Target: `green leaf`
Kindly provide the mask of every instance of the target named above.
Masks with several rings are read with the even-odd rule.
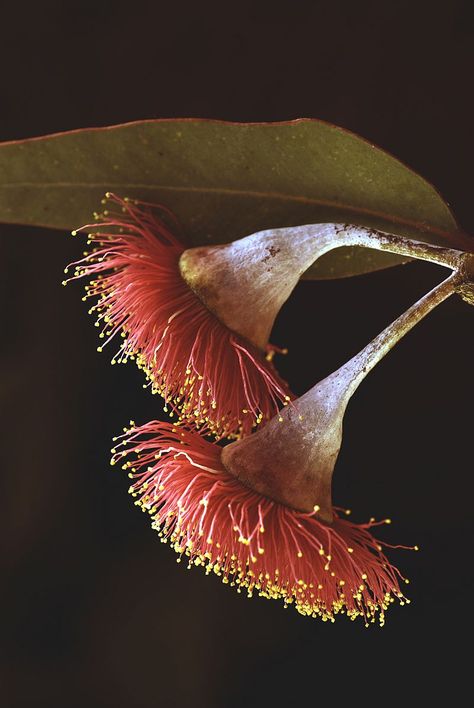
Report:
[[[328,221],[363,224],[434,243],[467,248],[468,239],[460,233],[448,206],[432,186],[397,160],[364,140],[340,128],[319,121],[306,119],[283,123],[241,124],[195,119],[145,121],[98,129],[86,129],[0,145],[0,221],[65,229],[76,228],[90,221],[106,191],[166,205],[177,214],[192,245],[226,242],[266,228]],[[307,272],[306,277],[331,278],[366,272],[403,262],[399,257],[364,249],[339,249],[327,255]]]

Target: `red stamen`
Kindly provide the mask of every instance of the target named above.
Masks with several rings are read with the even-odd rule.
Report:
[[[220,437],[239,437],[249,433],[254,425],[270,418],[277,412],[280,404],[291,400],[288,389],[265,354],[225,326],[205,306],[185,282],[179,271],[179,258],[185,249],[157,214],[158,208],[170,218],[166,209],[122,199],[109,194],[107,198],[122,209],[118,213],[106,211],[98,219],[98,224],[85,226],[92,251],[75,264],[75,274],[70,280],[86,277],[94,277],[86,288],[86,298],[99,298],[89,313],[98,313],[96,325],[102,328],[100,336],[107,343],[120,334],[124,339],[112,363],[134,359],[147,375],[154,393],[158,393],[178,412],[181,419],[192,420],[195,425]]]
[[[366,622],[384,621],[384,613],[390,603],[397,599],[403,604],[407,602],[399,587],[400,572],[388,561],[382,550],[383,543],[372,536],[369,529],[377,523],[358,524],[348,521],[341,509],[334,508],[334,521],[330,526],[320,522],[314,513],[298,512],[261,495],[246,487],[222,467],[221,447],[182,427],[154,421],[140,427],[133,427],[123,435],[113,452],[112,464],[121,462],[133,481],[130,491],[137,499],[136,504],[151,514],[154,527],[164,542],[168,541],[179,555],[188,557],[188,565],[204,565],[207,574],[212,571],[240,592],[244,588],[250,598],[255,593],[266,598],[282,599],[286,605],[293,604],[300,613],[332,621],[337,613],[346,613],[352,620],[361,615]]]

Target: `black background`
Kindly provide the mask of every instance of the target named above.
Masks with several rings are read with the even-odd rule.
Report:
[[[141,388],[141,375],[131,367],[109,367],[111,353],[96,354],[97,335],[77,287],[61,288],[63,264],[78,257],[78,242],[59,232],[1,225],[2,315],[2,458],[1,707],[220,707],[315,705],[324,701],[453,700],[471,686],[465,643],[470,641],[472,592],[472,369],[474,312],[458,298],[451,298],[413,331],[364,383],[347,410],[344,443],[335,474],[335,502],[352,507],[356,520],[388,515],[395,521],[383,532],[388,540],[421,545],[421,553],[397,552],[391,556],[410,578],[411,606],[391,609],[384,630],[341,619],[328,626],[261,599],[246,600],[197,570],[185,571],[130,502],[125,474],[108,467],[110,440],[130,418],[143,422],[160,414],[159,402]],[[463,227],[472,233],[473,16],[470,2],[299,2],[232,4],[137,2],[43,2],[30,6],[20,2],[1,6],[0,53],[0,140],[146,118],[198,116],[241,121],[269,121],[313,116],[344,126],[387,149],[433,182],[447,199]],[[345,281],[300,284],[276,324],[273,341],[291,350],[278,365],[298,394],[341,364],[445,274],[438,267],[419,263]]]

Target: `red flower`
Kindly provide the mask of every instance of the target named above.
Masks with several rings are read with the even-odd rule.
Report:
[[[89,313],[98,313],[96,325],[103,328],[99,336],[107,343],[120,333],[124,339],[112,363],[134,359],[150,380],[153,392],[158,392],[184,418],[193,420],[194,424],[221,437],[237,437],[249,433],[255,423],[273,416],[281,403],[289,401],[289,391],[270,362],[274,348],[267,347],[268,354],[229,328],[205,306],[181,275],[179,263],[185,248],[158,215],[158,209],[171,222],[171,214],[164,209],[134,202],[108,194],[108,199],[121,208],[118,213],[106,211],[98,219],[100,223],[80,229],[90,231],[88,243],[93,244],[93,250],[75,265],[74,279],[93,276],[86,290],[86,297],[99,298]]]
[[[300,613],[333,621],[336,614],[345,612],[352,620],[361,615],[366,623],[375,621],[377,616],[383,625],[385,608],[395,599],[406,602],[399,585],[400,573],[387,559],[382,550],[383,543],[372,536],[370,529],[378,524],[373,520],[365,524],[356,524],[349,521],[339,508],[335,508],[333,522],[329,525],[317,519],[315,513],[296,511],[248,488],[225,470],[221,460],[222,447],[207,441],[196,432],[155,421],[127,431],[113,451],[112,464],[121,462],[133,480],[130,491],[141,508],[151,514],[154,526],[164,542],[169,541],[180,557],[187,556],[189,565],[202,565],[208,573],[213,572],[239,592],[244,588],[250,598],[254,593],[270,599],[282,599],[286,605],[293,604]]]

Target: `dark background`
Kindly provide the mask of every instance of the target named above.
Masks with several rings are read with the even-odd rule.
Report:
[[[472,427],[474,312],[457,297],[445,303],[404,340],[360,388],[346,415],[344,444],[335,473],[335,502],[352,507],[356,520],[388,515],[395,521],[384,533],[387,540],[421,545],[421,553],[393,553],[392,558],[410,578],[411,606],[391,608],[383,631],[340,619],[331,627],[261,599],[247,600],[197,570],[185,571],[131,503],[126,476],[108,466],[110,440],[130,418],[143,422],[160,414],[159,402],[142,389],[141,375],[132,367],[109,367],[112,352],[96,354],[97,334],[77,286],[61,289],[63,266],[78,257],[78,243],[59,232],[1,225],[2,297],[2,409],[1,618],[1,707],[240,708],[362,701],[455,699],[471,687],[466,647],[472,627]],[[473,16],[470,2],[299,2],[232,4],[137,2],[43,2],[2,4],[0,38],[0,141],[145,118],[197,116],[249,122],[318,117],[351,129],[396,155],[434,183],[448,200],[463,227],[472,233]],[[290,354],[278,364],[298,394],[345,361],[391,320],[444,276],[444,270],[417,263],[345,281],[300,283],[278,320],[272,341],[290,346]]]

